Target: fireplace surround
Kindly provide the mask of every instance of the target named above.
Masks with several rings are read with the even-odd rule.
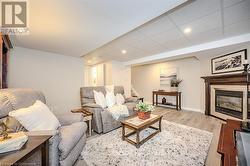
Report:
[[[235,74],[221,75],[202,77],[204,79],[205,83],[205,114],[208,115],[214,116],[218,118],[226,120],[227,119],[233,119],[242,120],[249,119],[250,117],[249,107],[247,106],[248,102],[247,101],[247,97],[249,100],[249,93],[247,96],[247,75],[243,73],[238,73],[240,74]]]

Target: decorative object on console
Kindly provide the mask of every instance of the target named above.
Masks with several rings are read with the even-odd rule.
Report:
[[[150,118],[150,115],[153,110],[154,110],[154,106],[153,106],[150,104],[144,103],[140,101],[136,106],[136,110],[138,111],[137,114],[140,119],[145,120]]]
[[[166,99],[164,96],[162,99],[162,104],[167,104]]]
[[[212,74],[228,73],[231,72],[243,71],[244,69],[244,65],[245,61],[247,58],[247,50],[245,49],[243,50],[242,50],[235,52],[224,55],[211,59],[211,66]]]
[[[178,88],[179,84],[183,81],[182,80],[176,79],[172,79],[171,82],[171,90],[174,91],[178,92]]]

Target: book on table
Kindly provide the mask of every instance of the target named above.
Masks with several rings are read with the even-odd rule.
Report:
[[[18,150],[27,142],[28,138],[28,136],[23,132],[19,132],[15,133],[9,133],[8,137],[10,138],[4,139],[2,138],[4,137],[0,137],[0,153],[10,152],[11,151]]]

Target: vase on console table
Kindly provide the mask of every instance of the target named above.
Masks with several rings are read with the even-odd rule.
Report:
[[[179,84],[183,81],[182,80],[176,79],[172,79],[170,83],[171,85],[171,91],[174,92],[178,92],[178,88]]]

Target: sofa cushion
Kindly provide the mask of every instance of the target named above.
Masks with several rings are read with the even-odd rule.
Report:
[[[59,144],[58,148],[61,154],[60,155],[60,160],[62,160],[66,158],[71,151],[75,146],[82,136],[82,135],[86,133],[87,127],[86,123],[84,122],[77,122],[70,125],[66,126],[64,126],[60,127],[59,131],[59,135],[61,140]]]
[[[34,103],[34,104],[26,108],[23,108],[9,112],[9,116],[13,117],[19,121],[28,131],[50,130],[56,130],[60,125],[59,121],[58,120],[55,116],[44,103],[38,100]]]
[[[119,93],[123,95],[124,95],[124,90],[123,86],[115,86],[114,89],[114,93],[115,95]]]
[[[11,105],[13,110],[18,110],[16,109],[24,108],[28,107],[32,105],[38,100],[43,101],[41,102],[46,103],[45,97],[44,96],[42,92],[30,89],[5,89],[0,92],[7,96],[10,101]]]

